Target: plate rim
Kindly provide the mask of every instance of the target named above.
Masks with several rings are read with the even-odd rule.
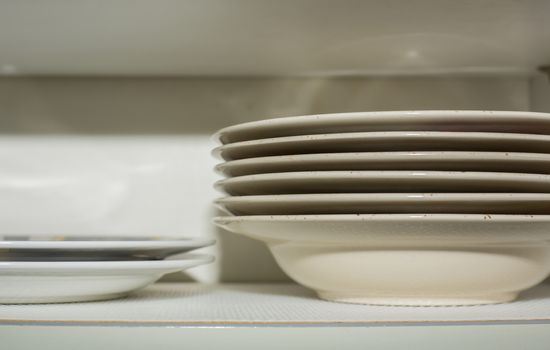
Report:
[[[427,160],[434,161],[452,161],[456,162],[463,161],[486,160],[535,161],[550,161],[550,154],[546,153],[512,152],[480,151],[394,151],[378,152],[352,152],[324,153],[311,153],[287,155],[263,156],[231,160],[219,163],[215,165],[214,170],[221,174],[225,174],[223,169],[233,167],[262,164],[279,164],[294,161],[321,161],[324,157],[327,161],[342,160],[353,160],[353,158],[358,158],[358,160],[380,160],[397,161],[405,159],[412,159],[416,157]]]
[[[210,263],[214,261],[215,257],[209,254],[191,254],[175,259],[153,260],[117,261],[22,261],[0,261],[0,275],[11,270],[31,270],[46,271],[50,270],[61,271],[102,271],[135,270],[143,271],[145,273],[152,270],[168,270],[188,267]]]
[[[88,250],[103,249],[105,253],[112,251],[156,250],[161,249],[165,249],[194,248],[198,249],[210,246],[216,243],[216,239],[202,238],[192,238],[187,240],[167,240],[135,241],[124,241],[120,240],[106,241],[78,241],[30,240],[26,241],[8,240],[0,240],[0,249],[40,249],[61,250],[65,249],[80,250]]]
[[[476,110],[402,110],[398,111],[368,111],[358,112],[336,113],[316,114],[293,116],[288,116],[252,121],[224,127],[213,134],[212,139],[218,143],[225,144],[233,143],[230,141],[224,141],[224,135],[230,134],[236,132],[241,132],[260,127],[266,128],[275,127],[282,127],[296,123],[305,123],[322,120],[319,123],[336,119],[349,121],[350,119],[374,117],[393,118],[401,119],[407,118],[409,123],[412,117],[438,119],[454,117],[469,118],[482,116],[483,118],[492,117],[498,120],[514,120],[519,117],[524,121],[528,119],[545,122],[550,122],[550,114],[541,112],[521,111]]]
[[[407,199],[426,199],[429,201],[433,199],[444,200],[456,200],[460,199],[467,200],[478,200],[481,198],[472,198],[475,197],[487,198],[489,200],[505,200],[509,198],[515,200],[522,200],[526,201],[539,199],[548,199],[550,202],[550,193],[523,193],[481,192],[421,192],[417,193],[411,192],[401,192],[393,193],[389,192],[387,193],[312,193],[290,194],[258,195],[230,196],[221,197],[214,200],[214,204],[233,203],[251,201],[247,203],[252,203],[256,200],[273,201],[273,202],[283,200],[299,202],[301,200],[327,200],[334,197],[336,201],[346,201],[347,197],[355,197],[359,200],[367,200],[383,201]],[[445,196],[458,198],[448,199]],[[526,197],[535,197],[533,198],[522,199]],[[383,197],[396,197],[387,199]]]
[[[452,214],[430,213],[404,214],[405,213],[391,214],[385,214],[319,214],[297,215],[255,215],[233,216],[217,216],[213,218],[213,222],[217,225],[223,225],[231,223],[260,221],[267,222],[315,222],[338,221],[346,222],[383,221],[393,221],[397,220],[402,221],[414,220],[419,221],[431,221],[436,222],[453,220],[461,222],[490,223],[508,222],[521,223],[537,222],[542,223],[550,223],[550,214],[545,215],[529,214]]]
[[[347,141],[355,139],[360,139],[376,137],[380,139],[400,138],[427,137],[443,137],[447,139],[469,139],[480,138],[490,140],[501,140],[505,139],[512,141],[550,142],[550,135],[540,134],[517,133],[495,132],[475,132],[453,131],[375,131],[373,132],[353,132],[313,134],[277,137],[242,141],[220,145],[212,149],[210,153],[213,157],[223,160],[222,154],[228,150],[232,150],[244,147],[252,147],[260,145],[274,145],[293,142],[307,142],[324,140],[341,141]],[[260,157],[244,157],[246,158],[232,159],[233,160],[256,158]]]
[[[273,181],[286,180],[325,179],[329,178],[340,179],[346,179],[354,178],[350,175],[360,176],[364,176],[368,174],[381,177],[384,175],[394,175],[393,179],[405,179],[422,177],[426,179],[446,178],[451,177],[458,181],[468,176],[472,179],[483,180],[488,180],[498,178],[517,180],[521,178],[531,180],[538,179],[550,182],[550,174],[524,173],[496,172],[466,171],[433,171],[429,170],[425,171],[421,170],[353,170],[349,171],[343,170],[339,170],[333,171],[329,170],[327,171],[311,171],[289,172],[267,173],[246,175],[227,178],[216,181],[214,185],[215,188],[223,191],[226,184],[240,184],[255,180],[259,177],[262,180]]]

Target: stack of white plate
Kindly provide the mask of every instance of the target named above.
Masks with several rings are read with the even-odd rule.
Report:
[[[174,255],[184,253],[213,244],[213,240],[197,239],[164,239],[156,237],[108,237],[36,237],[6,236],[0,238],[0,303],[46,303],[88,301],[118,298],[154,282],[167,273],[175,272],[214,261],[212,256],[194,254]]]
[[[216,167],[227,178],[218,182],[215,187],[231,196],[217,200],[217,204],[232,215],[215,218],[216,224],[230,231],[246,235],[266,242],[283,270],[296,281],[315,290],[322,299],[343,302],[400,305],[462,305],[507,302],[515,299],[520,292],[544,280],[550,272],[550,114],[523,112],[471,111],[408,111],[335,114],[280,118],[237,125],[223,129],[215,136],[223,145],[214,150],[214,154],[226,161]]]

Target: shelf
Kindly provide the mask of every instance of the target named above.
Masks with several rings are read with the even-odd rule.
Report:
[[[0,305],[0,324],[29,325],[37,324],[44,325],[112,325],[207,326],[293,326],[347,326],[450,324],[510,324],[540,322],[550,324],[550,284],[543,284],[522,294],[520,300],[506,304],[465,307],[390,307],[344,304],[328,302],[317,299],[311,291],[294,284],[229,284],[215,285],[172,283],[159,283],[136,293],[127,299],[88,303],[33,305]]]
[[[301,0],[262,1],[250,0],[180,0],[117,0],[79,1],[46,0],[42,1],[4,1],[0,3],[0,70],[3,74],[56,75],[330,75],[438,73],[481,73],[529,72],[550,62],[550,2],[543,0],[460,1],[452,0],[337,1]]]
[[[184,346],[194,349],[305,349],[363,348],[406,349],[454,349],[477,348],[505,350],[522,348],[547,349],[550,339],[550,285],[541,285],[522,294],[520,300],[508,304],[465,307],[434,307],[430,308],[370,306],[332,303],[317,299],[311,291],[293,284],[233,284],[215,285],[159,283],[134,294],[126,299],[87,303],[36,305],[0,305],[0,337],[3,347],[11,350],[36,348],[61,350],[111,348],[151,349],[162,345],[162,349],[180,349]]]

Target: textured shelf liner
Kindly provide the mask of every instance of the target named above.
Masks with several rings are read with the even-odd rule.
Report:
[[[175,283],[159,283],[137,292],[124,299],[100,302],[33,305],[0,305],[0,323],[5,324],[94,324],[187,325],[220,324],[236,325],[241,324],[264,324],[275,325],[298,324],[310,325],[321,324],[365,324],[433,323],[508,322],[513,323],[529,321],[550,321],[550,284],[544,284],[523,293],[517,302],[495,305],[452,307],[397,307],[357,305],[336,303],[319,300],[311,291],[297,285],[289,284],[232,284],[210,285]]]

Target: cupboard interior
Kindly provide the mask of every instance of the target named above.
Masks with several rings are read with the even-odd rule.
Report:
[[[83,234],[195,236],[215,237],[219,242],[208,250],[218,257],[214,264],[196,268],[183,277],[171,276],[169,280],[190,280],[202,282],[278,282],[289,281],[262,244],[215,228],[210,219],[217,213],[211,201],[219,195],[211,186],[219,177],[212,169],[218,161],[209,154],[215,144],[209,136],[221,127],[237,123],[278,116],[357,111],[429,109],[477,109],[550,111],[550,86],[544,72],[526,74],[462,74],[387,76],[265,77],[145,77],[7,76],[0,78],[0,160],[4,170],[0,178],[0,234]]]

